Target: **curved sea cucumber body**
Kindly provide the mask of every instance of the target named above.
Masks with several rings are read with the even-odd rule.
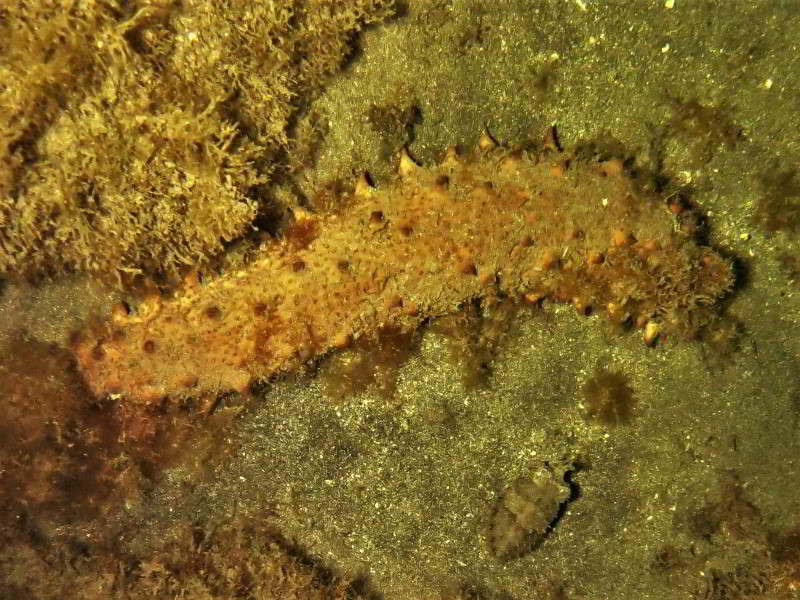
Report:
[[[571,493],[570,487],[564,480],[565,471],[555,469],[545,464],[533,474],[520,477],[508,487],[500,498],[491,519],[489,535],[489,541],[492,552],[498,559],[507,560],[520,557],[538,546],[544,538],[559,514],[562,505],[570,499]]]
[[[101,330],[86,336],[74,346],[78,363],[91,389],[98,395],[118,393],[133,401],[152,401],[162,397],[246,389],[252,380],[302,367],[306,362],[362,336],[374,336],[384,326],[410,331],[425,319],[451,313],[468,300],[499,294],[535,300],[543,298],[572,303],[583,313],[590,307],[604,308],[615,321],[630,320],[646,332],[690,331],[707,318],[710,305],[728,290],[732,281],[730,264],[710,249],[695,244],[690,233],[683,232],[663,199],[640,190],[617,164],[567,160],[567,154],[536,155],[493,148],[461,160],[452,151],[440,165],[420,168],[404,156],[397,180],[375,189],[361,182],[343,201],[344,210],[334,215],[296,214],[295,230],[302,233],[267,244],[247,268],[180,291],[173,297],[142,304],[134,315],[118,310]]]

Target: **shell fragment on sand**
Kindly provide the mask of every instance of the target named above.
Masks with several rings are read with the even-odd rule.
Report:
[[[571,498],[571,488],[564,478],[567,471],[563,468],[557,469],[545,464],[534,473],[520,477],[504,491],[497,504],[490,523],[489,542],[493,554],[500,560],[508,560],[517,558],[536,548],[544,539],[558,517],[562,506]]]

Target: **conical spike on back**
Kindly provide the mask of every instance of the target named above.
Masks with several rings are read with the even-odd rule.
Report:
[[[374,193],[374,186],[367,172],[362,172],[362,174],[356,179],[354,193],[357,198],[370,198]]]
[[[563,148],[560,143],[557,129],[555,125],[547,127],[544,133],[542,143],[543,150],[550,151],[562,152]]]
[[[451,146],[447,148],[447,149],[444,157],[441,162],[441,166],[450,167],[455,167],[459,164],[460,160],[460,155],[457,146]]]
[[[488,128],[484,128],[477,145],[478,149],[482,151],[487,151],[496,148],[498,144],[489,132]]]
[[[416,171],[420,166],[413,160],[408,152],[407,148],[404,147],[400,152],[398,168],[398,172],[401,177],[407,177]]]

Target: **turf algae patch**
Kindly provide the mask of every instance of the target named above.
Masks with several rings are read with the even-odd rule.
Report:
[[[683,206],[677,209],[627,176],[618,161],[597,162],[552,149],[537,154],[500,148],[486,134],[474,153],[463,157],[452,149],[438,165],[422,168],[403,152],[396,179],[373,188],[366,176],[342,197],[338,214],[313,214],[298,209],[284,237],[266,244],[247,268],[229,273],[201,285],[194,279],[172,297],[152,296],[132,312],[121,306],[104,325],[73,339],[75,356],[90,387],[97,395],[120,394],[132,401],[152,402],[163,397],[246,389],[254,380],[301,368],[329,351],[349,346],[355,340],[373,338],[387,326],[401,332],[415,330],[423,321],[452,313],[471,300],[501,296],[534,303],[544,298],[574,305],[581,314],[602,309],[612,321],[638,327],[648,345],[667,334],[693,336],[713,318],[713,304],[730,289],[733,280],[730,262],[694,240],[694,221]]]
[[[37,278],[82,271],[129,289],[152,277],[171,287],[190,266],[219,257],[225,244],[250,233],[255,224],[269,230],[280,205],[264,191],[280,171],[291,167],[288,155],[303,155],[312,140],[290,138],[299,108],[320,91],[354,51],[354,36],[367,25],[393,15],[392,3],[380,0],[228,2],[141,0],[118,2],[67,2],[45,0],[34,2],[2,2],[0,9],[0,275]]]

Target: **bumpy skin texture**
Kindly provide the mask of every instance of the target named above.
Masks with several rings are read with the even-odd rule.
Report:
[[[730,264],[710,249],[696,245],[664,200],[641,191],[615,161],[602,163],[571,160],[563,153],[536,155],[491,148],[463,160],[451,152],[440,165],[423,169],[404,157],[397,180],[374,189],[362,183],[341,202],[344,207],[338,215],[298,214],[286,237],[267,245],[246,270],[232,272],[203,285],[188,286],[170,299],[155,298],[139,306],[135,315],[118,309],[105,326],[75,342],[76,357],[90,387],[98,396],[116,392],[133,401],[153,401],[162,397],[246,389],[251,380],[302,367],[306,362],[362,336],[374,336],[383,326],[406,330],[418,327],[423,319],[448,314],[470,299],[502,294],[537,301],[542,298],[574,303],[578,310],[605,309],[614,321],[629,319],[644,330],[647,341],[659,332],[690,333],[709,319],[711,305],[732,285]]]

